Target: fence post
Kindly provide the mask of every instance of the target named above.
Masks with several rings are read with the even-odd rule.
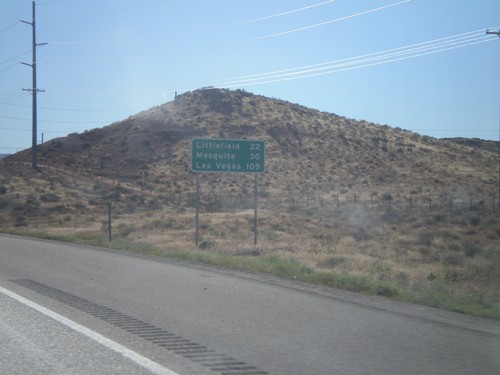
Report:
[[[111,242],[112,240],[112,206],[111,202],[109,202],[107,203],[108,207],[108,241]]]

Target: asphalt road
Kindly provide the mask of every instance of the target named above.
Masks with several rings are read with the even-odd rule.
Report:
[[[18,374],[163,373],[189,375],[330,374],[500,374],[500,323],[406,303],[265,277],[183,264],[167,260],[87,247],[0,236],[0,373]]]

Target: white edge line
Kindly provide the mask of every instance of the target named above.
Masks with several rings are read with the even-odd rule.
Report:
[[[61,315],[31,301],[15,293],[1,287],[0,288],[0,292],[25,305],[41,313],[46,316],[51,318],[77,332],[87,337],[127,358],[142,367],[155,374],[162,375],[180,375],[175,372],[159,364],[124,346],[96,332],[71,320]]]

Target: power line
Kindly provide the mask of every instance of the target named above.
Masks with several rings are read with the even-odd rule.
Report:
[[[12,128],[8,127],[0,127],[1,130],[5,130],[21,132],[31,132],[31,129]],[[67,134],[74,130],[65,130],[61,131],[49,130],[44,130],[44,133],[54,133]]]
[[[378,12],[410,2],[412,0],[403,0],[398,2],[388,5],[371,9],[366,11],[360,12],[346,16],[299,28],[253,38],[199,48],[152,56],[131,57],[126,59],[120,58],[93,60],[43,61],[47,64],[68,64],[83,63],[87,64],[94,63],[112,63],[130,61],[137,61],[168,57],[183,54],[207,51],[211,50],[260,41],[283,36],[308,30],[339,22],[361,16]]]
[[[492,41],[496,39],[484,35],[484,29],[482,29],[431,40],[376,52],[343,59],[329,61],[320,63],[250,75],[246,75],[215,80],[200,86],[207,86],[213,83],[217,86],[229,88],[265,84],[337,73],[343,71],[363,68],[439,53]],[[54,87],[49,87],[48,90],[55,91],[83,93],[108,92],[143,92],[172,93],[176,91],[190,91],[196,88],[173,88],[169,90],[159,88],[143,90],[136,88],[107,88],[85,89]]]
[[[320,27],[330,24],[350,19],[368,14],[377,12],[406,3],[410,2],[412,0],[403,0],[396,3],[376,8],[366,11],[360,12],[347,16],[319,23],[312,25],[290,30],[288,31],[273,34],[248,40],[249,41],[255,41],[267,39],[295,33]]]
[[[298,68],[287,69],[288,73],[283,73],[273,74],[267,73],[257,74],[250,78],[231,80],[220,80],[218,86],[229,88],[273,83],[297,79],[309,78],[311,77],[337,73],[343,71],[364,68],[423,56],[443,52],[487,42],[491,42],[493,38],[474,36],[474,37],[464,41],[455,40],[443,45],[433,45],[415,50],[409,50],[377,56],[377,53],[371,55],[374,57],[364,58],[369,55],[364,55],[357,59],[353,58],[335,61],[326,66],[318,68],[297,70]]]
[[[424,56],[488,42],[495,38],[484,36],[484,29],[464,33],[400,47],[343,59],[330,61],[316,64],[256,74],[220,79],[213,81],[218,86],[229,88],[264,84],[336,73],[343,71],[357,69]],[[65,88],[49,88],[48,90],[55,91],[85,93],[91,93],[107,91],[112,92],[143,92],[172,93],[176,91],[189,91],[194,88],[174,88],[167,90],[161,88],[144,90],[136,88],[122,88],[118,89],[107,88],[87,89]],[[124,110],[133,110],[132,108]]]
[[[15,63],[17,64],[13,64],[6,68],[2,70],[0,70],[0,74],[1,74],[19,65],[19,63]]]
[[[31,8],[31,6],[26,6],[28,7],[25,7],[17,11],[15,11],[6,15],[5,15],[1,17],[0,16],[0,20],[2,20],[8,18],[12,16],[20,13],[25,11],[27,9]]]
[[[19,22],[17,21],[13,23],[5,28],[1,30],[0,29],[0,33],[1,35],[4,31],[5,32],[19,24]]]
[[[14,147],[0,146],[0,149],[10,149],[15,150],[24,149],[28,147]]]
[[[28,94],[25,93],[18,89],[14,90],[12,90],[8,92],[1,94],[0,95],[0,100],[3,101],[17,100],[18,99],[21,97],[24,97],[28,95]]]
[[[32,50],[28,50],[18,55],[8,59],[0,62],[0,65],[4,64],[17,59],[30,53],[31,51]]]
[[[8,130],[22,132],[31,132],[31,129],[24,129],[16,128],[4,127],[0,127],[1,130]]]
[[[389,54],[404,50],[409,51],[413,49],[424,48],[425,45],[432,45],[436,46],[442,43],[450,43],[467,38],[476,37],[483,34],[483,29],[457,34],[455,35],[409,45],[385,50],[353,57],[337,60],[333,60],[315,64],[280,70],[276,70],[264,73],[248,75],[216,80],[215,82],[233,81],[254,78],[269,76],[275,76],[283,73],[287,73],[295,71],[303,71],[310,69],[351,61],[360,61],[366,58],[374,57],[378,55],[382,55]]]
[[[132,38],[120,40],[104,40],[84,42],[56,42],[50,43],[57,45],[87,45],[108,44],[112,44],[136,42],[141,42],[154,39],[164,39],[210,32],[255,23],[288,15],[295,13],[302,12],[314,8],[333,3],[338,0],[329,0],[299,8],[271,15],[223,25],[210,28],[181,33],[170,34],[150,37],[142,38]]]
[[[251,23],[263,21],[283,16],[295,13],[300,12],[332,3],[336,1],[337,0],[328,0],[330,1],[325,1],[300,8],[288,11],[287,11],[272,15],[258,18],[227,25],[223,28],[237,26]]]
[[[54,3],[64,1],[66,0],[47,0],[49,1],[45,1],[37,4],[39,5],[40,6],[41,6]]]
[[[68,108],[52,107],[38,106],[39,109],[58,111],[67,112],[119,112],[123,111],[142,110],[143,108],[142,107],[128,108],[103,109],[84,109]],[[17,107],[28,108],[32,106],[25,105],[8,103],[1,101],[0,100],[0,104],[8,105]]]
[[[107,14],[111,14],[130,11],[133,10],[143,8],[154,5],[168,2],[171,0],[159,0],[161,1],[149,2],[151,3],[142,4],[126,8],[117,9],[105,11],[89,13],[85,14],[78,14],[78,16],[66,17],[64,18],[60,17],[56,18],[52,17],[38,19],[41,21],[67,20],[78,18],[88,18],[92,16]],[[64,0],[50,0],[52,1],[46,1],[38,5],[44,5]]]
[[[44,123],[66,124],[101,124],[107,121],[73,121],[53,120],[39,120],[39,122]],[[29,121],[32,119],[26,118],[21,118],[12,116],[8,116],[0,115],[0,118],[22,121]]]

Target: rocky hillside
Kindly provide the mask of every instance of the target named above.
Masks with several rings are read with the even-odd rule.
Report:
[[[382,195],[389,193],[396,197],[449,193],[466,195],[470,194],[491,195],[496,191],[498,160],[495,144],[481,147],[481,143],[471,141],[441,140],[399,129],[351,119],[307,108],[300,105],[256,95],[241,90],[202,89],[177,96],[175,100],[102,128],[53,140],[39,146],[39,163],[74,170],[81,174],[104,176],[118,180],[144,184],[155,190],[160,185],[168,190],[184,191],[192,188],[193,181],[190,169],[190,139],[195,138],[261,139],[266,141],[266,173],[261,177],[262,185],[269,191],[305,194],[318,193],[329,195],[348,194]],[[230,189],[237,192],[246,183],[236,182],[236,175],[206,175],[213,189]],[[7,159],[29,161],[30,149]],[[237,177],[252,183],[250,176]]]
[[[293,264],[289,277],[311,280],[312,269],[322,272],[317,279],[329,285],[389,296],[489,317],[500,317],[500,219],[498,205],[498,143],[478,140],[457,139],[441,140],[398,129],[350,119],[279,100],[237,91],[207,89],[186,93],[169,102],[103,128],[52,140],[39,146],[39,171],[31,169],[31,151],[27,150],[0,160],[0,231],[33,235],[162,254],[174,253],[184,257],[192,251],[204,261],[213,255],[217,265],[249,260],[262,259],[264,272],[269,272],[269,263],[276,264],[276,274],[283,276],[283,270]],[[266,171],[260,178],[258,247],[253,241],[253,174],[203,174],[201,179],[201,239],[195,242],[194,175],[191,171],[191,142],[193,138],[258,139],[266,141]],[[112,206],[113,242],[109,243],[107,237],[109,210]],[[296,276],[296,265],[307,265],[307,277]],[[288,261],[285,267],[277,259]]]

